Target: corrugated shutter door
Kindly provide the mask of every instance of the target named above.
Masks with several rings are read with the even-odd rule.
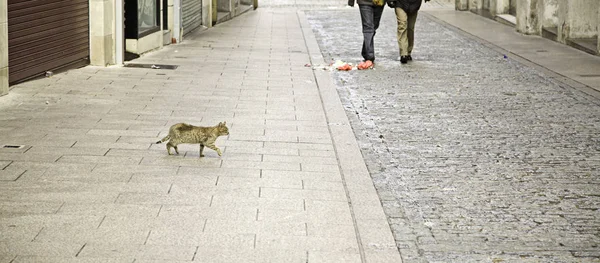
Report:
[[[201,25],[202,4],[202,0],[182,0],[182,13],[183,35],[187,34],[197,28]]]
[[[47,71],[70,66],[78,66],[89,64],[89,13],[88,0],[8,0],[8,34],[9,68],[9,82],[13,83],[43,74]]]

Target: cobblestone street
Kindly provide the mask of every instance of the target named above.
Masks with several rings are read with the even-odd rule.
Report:
[[[386,7],[375,41],[375,69],[359,71],[325,71],[329,63],[339,60],[355,64],[361,61],[362,32],[358,6],[347,7],[347,0],[260,0],[258,8],[186,35],[182,42],[151,51],[130,62],[141,66],[88,66],[18,83],[0,98],[0,263],[59,263],[256,262],[298,263],[579,262],[600,263],[600,66],[600,58],[539,37],[517,34],[514,29],[470,12],[454,11],[454,0],[433,0],[423,5],[417,21],[414,60],[406,64],[399,63],[394,10]],[[199,153],[198,144],[183,144],[173,156],[157,141],[169,134],[171,125],[184,122],[210,129],[219,123],[226,123],[230,133],[216,141],[221,153],[212,148]],[[560,63],[561,67],[548,67],[551,62]]]
[[[600,155],[600,101],[572,88],[556,82],[541,73],[497,52],[447,26],[438,23],[423,12],[418,15],[414,61],[405,66],[399,63],[395,33],[396,25],[394,13],[387,7],[375,39],[376,55],[376,70],[333,73],[337,87],[383,204],[404,262],[600,262]],[[352,63],[359,63],[362,38],[358,8],[305,11],[326,60],[341,60]]]

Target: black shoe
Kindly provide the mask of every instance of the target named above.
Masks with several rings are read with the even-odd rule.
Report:
[[[408,55],[407,57],[408,61],[412,61],[413,60],[411,55]]]
[[[402,56],[400,57],[400,61],[402,64],[406,64],[408,61],[408,57],[410,56]]]

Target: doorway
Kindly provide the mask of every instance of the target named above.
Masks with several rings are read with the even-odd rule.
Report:
[[[519,0],[509,0],[509,14],[514,15],[512,16],[516,16],[517,2]]]

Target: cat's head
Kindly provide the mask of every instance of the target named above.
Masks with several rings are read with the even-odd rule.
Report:
[[[228,127],[226,126],[226,122],[221,122],[218,124],[218,128],[219,136],[229,135]]]

